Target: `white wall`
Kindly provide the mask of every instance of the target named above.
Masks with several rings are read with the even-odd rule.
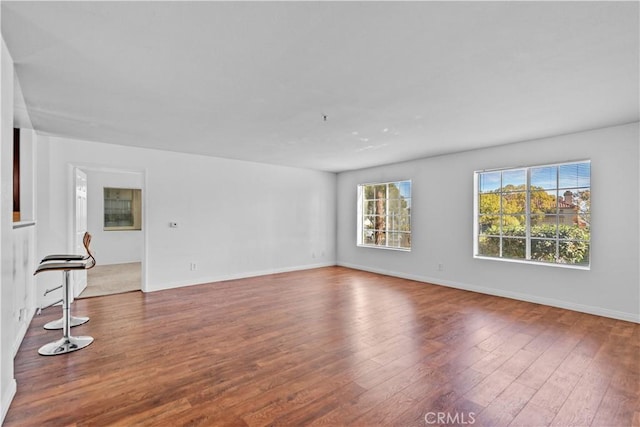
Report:
[[[123,170],[142,172],[144,176],[143,206],[143,232],[145,236],[146,259],[143,263],[143,289],[148,291],[246,276],[335,264],[335,174],[247,162],[51,137],[39,136],[37,179],[38,183],[38,257],[70,247],[72,189],[71,172],[74,166],[89,170],[108,167]],[[38,275],[38,287],[46,286],[45,280],[55,282],[60,278]],[[178,228],[169,228],[170,221],[178,222]],[[190,271],[191,262],[197,263],[197,270]],[[91,241],[97,248],[100,244],[97,238]]]
[[[14,75],[13,62],[3,39],[2,41],[0,80],[0,184],[0,313],[0,423],[4,418],[18,386],[14,378],[13,360],[35,311],[34,282],[33,276],[35,248],[35,225],[33,221],[13,223],[13,154],[14,100]],[[26,219],[33,220],[34,201],[33,197],[34,181],[33,176],[36,135],[30,130],[21,130],[21,209]]]
[[[14,76],[13,61],[2,39],[0,79],[0,186],[0,332],[0,423],[4,418],[17,388],[13,367],[14,357],[22,341],[36,308],[36,302],[33,273],[35,264],[35,241],[36,227],[34,221],[35,202],[34,195],[35,180],[33,175],[36,147],[36,135],[31,129],[21,129],[21,211],[24,220],[19,223],[13,223],[13,138],[14,116]]]
[[[13,63],[5,44],[2,39],[1,54],[0,87],[1,100],[0,105],[0,181],[1,185],[0,190],[0,302],[1,311],[0,316],[0,375],[1,416],[3,420],[16,389],[16,385],[13,374],[13,353],[14,335],[13,303],[15,295],[11,272],[12,262],[11,252],[12,248],[12,187],[13,119]]]
[[[506,296],[628,320],[640,322],[639,229],[638,224],[639,204],[635,187],[639,182],[638,123],[627,125],[456,154],[338,174],[337,256],[339,264],[352,267],[492,294]],[[473,258],[473,172],[484,169],[542,164],[591,158],[592,178],[592,242],[590,271],[546,266],[521,264]],[[412,252],[404,252],[356,247],[356,202],[357,184],[412,179]],[[444,271],[438,271],[438,263],[444,264]]]
[[[35,236],[36,232],[35,211],[36,202],[35,197],[35,176],[34,171],[37,140],[35,132],[30,129],[20,129],[20,207],[21,221],[12,224],[11,237],[12,250],[10,254],[12,277],[11,281],[14,295],[11,311],[13,322],[11,329],[13,334],[13,350],[15,356],[17,352],[37,307],[36,298],[35,280],[33,274],[36,265],[35,254]]]
[[[100,265],[138,262],[142,260],[144,237],[142,230],[120,231],[104,231],[104,198],[103,191],[104,187],[143,189],[143,174],[139,172],[122,172],[95,170],[85,170],[87,175],[88,191],[87,201],[88,229],[92,236],[91,250],[99,260]],[[143,222],[142,227],[146,227]]]

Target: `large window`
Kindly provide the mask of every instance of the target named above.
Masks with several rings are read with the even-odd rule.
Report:
[[[134,230],[141,230],[141,189],[104,188],[104,231],[111,231]]]
[[[590,161],[480,172],[476,172],[475,256],[567,265],[590,266],[590,209],[591,205],[590,188]]]
[[[411,180],[405,181],[358,185],[358,245],[363,246],[410,250],[411,246]]]

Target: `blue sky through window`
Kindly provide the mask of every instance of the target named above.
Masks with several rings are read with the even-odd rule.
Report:
[[[503,187],[510,185],[517,187],[521,187],[524,191],[524,187],[526,183],[526,171],[523,169],[519,170],[515,170],[505,171],[502,173],[502,177]]]
[[[482,193],[491,192],[499,189],[501,181],[501,172],[489,172],[480,174],[480,192]]]
[[[401,181],[394,184],[398,187],[398,189],[401,196],[402,197],[406,199],[410,199],[411,197],[411,181]]]

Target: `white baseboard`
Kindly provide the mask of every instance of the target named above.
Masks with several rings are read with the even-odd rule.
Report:
[[[157,285],[144,291],[149,292],[224,281],[281,273],[291,272],[338,265],[349,268],[437,285],[449,287],[518,300],[540,304],[631,322],[640,323],[640,315],[636,314],[607,309],[601,307],[591,306],[550,298],[541,297],[523,293],[506,291],[431,277],[409,274],[390,270],[374,268],[356,264],[338,262],[334,263],[328,262],[299,266],[265,270],[235,274],[216,276],[200,277],[191,281],[170,282]]]
[[[13,353],[14,359],[16,355],[32,320],[36,310],[35,308],[31,309],[27,309],[27,317],[20,322],[19,329],[16,336],[16,340],[14,344]]]
[[[337,265],[350,268],[380,274],[443,286],[513,299],[581,312],[621,320],[637,323],[640,323],[640,315],[633,313],[622,312],[594,306],[591,306],[550,298],[541,297],[517,292],[512,292],[463,283],[436,278],[403,273],[389,270],[373,268],[366,266],[348,263],[338,263]]]
[[[1,407],[0,426],[3,423],[6,416],[11,403],[17,391],[17,383],[15,379],[11,379],[11,381],[8,385],[7,389],[3,393],[1,401]]]
[[[324,263],[321,263],[273,269],[242,273],[217,276],[210,276],[200,277],[187,282],[187,281],[172,282],[157,284],[151,288],[144,289],[144,292],[150,292],[204,284],[232,280],[275,274],[282,273],[306,270],[325,267],[335,266],[336,264],[332,262],[328,262]]]

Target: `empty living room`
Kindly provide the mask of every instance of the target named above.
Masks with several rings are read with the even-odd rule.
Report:
[[[640,426],[640,2],[634,1],[113,1],[1,1],[0,6],[1,54],[0,87],[0,423],[4,426]]]

